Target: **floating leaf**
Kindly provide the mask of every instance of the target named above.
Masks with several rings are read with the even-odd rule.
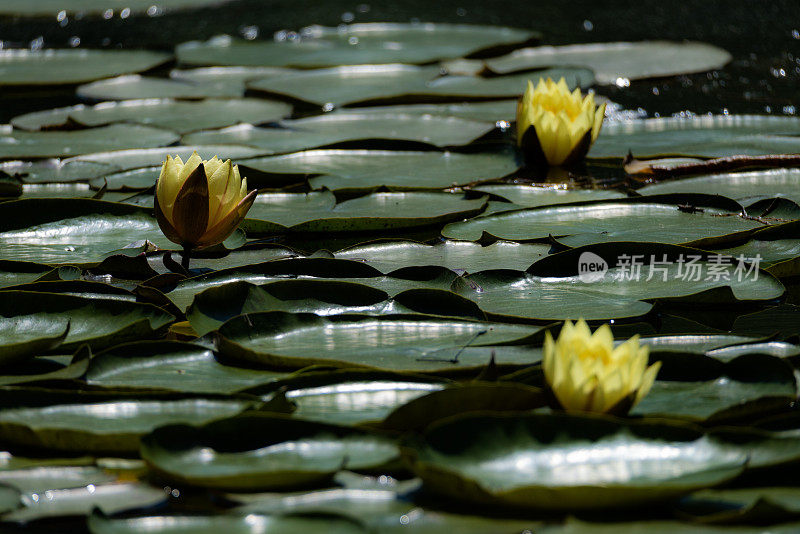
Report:
[[[84,99],[101,100],[124,100],[148,98],[200,99],[211,98],[238,98],[243,96],[245,91],[244,84],[235,80],[204,83],[192,83],[180,80],[151,77],[134,74],[105,79],[77,87],[77,95]]]
[[[3,66],[0,72],[0,86],[19,85],[50,85],[79,83],[124,74],[148,70],[170,60],[171,56],[163,53],[141,50],[52,49],[40,50],[12,49],[2,49],[0,53],[0,60]],[[0,3],[0,13],[3,7]]]
[[[672,193],[703,193],[710,191],[737,200],[746,206],[765,198],[786,198],[800,204],[800,190],[796,187],[800,182],[800,169],[774,169],[767,170],[732,173],[715,174],[661,182],[643,187],[637,191],[644,195]]]
[[[650,242],[692,245],[706,238],[724,237],[732,234],[739,237],[763,227],[762,223],[741,217],[737,203],[730,201],[724,205],[709,195],[676,195],[663,197],[645,197],[523,209],[488,215],[462,222],[452,223],[443,229],[442,235],[449,238],[478,241],[484,233],[500,239],[515,240],[545,239],[549,236],[569,236],[558,239],[560,243],[573,247],[611,241],[624,242]]]
[[[70,351],[87,342],[96,350],[124,340],[153,337],[175,319],[172,315],[153,305],[100,298],[86,298],[65,294],[7,290],[0,293],[0,321],[3,325],[0,336],[3,356],[9,358],[23,350],[27,353],[51,350],[53,341],[61,338],[60,346],[63,350]]]
[[[369,190],[384,186],[394,189],[441,189],[483,180],[497,179],[515,172],[519,167],[511,154],[503,152],[468,154],[443,152],[360,150],[326,149],[240,161],[241,169],[246,175],[246,169],[253,169],[267,175],[267,183],[273,181],[296,182],[311,174],[309,182],[314,189],[327,188],[333,190]]]
[[[546,46],[518,49],[504,56],[485,60],[486,66],[494,72],[502,74],[518,71],[557,66],[585,66],[593,70],[599,84],[613,84],[619,78],[628,80],[659,77],[708,71],[721,68],[731,60],[731,54],[721,48],[705,43],[693,42],[642,41],[638,42],[595,43],[560,46]]]
[[[274,153],[294,152],[343,142],[376,139],[382,139],[420,142],[440,147],[465,145],[494,129],[494,123],[487,123],[451,117],[389,113],[382,115],[375,113],[360,113],[354,112],[334,113],[302,119],[281,121],[275,127],[261,128],[246,124],[225,128],[220,130],[196,132],[183,137],[182,142],[188,144],[238,144],[263,148]]]
[[[80,105],[30,113],[18,116],[11,120],[11,124],[16,128],[31,130],[51,129],[72,122],[87,127],[93,127],[122,122],[133,123],[168,129],[180,133],[185,133],[208,128],[216,128],[245,122],[255,124],[276,121],[290,114],[292,109],[288,104],[258,99],[208,99],[194,102],[162,98],[145,100],[130,100],[118,102],[107,102],[93,106]]]
[[[366,431],[263,414],[254,414],[216,421],[199,428],[180,425],[160,427],[142,440],[141,455],[155,470],[169,479],[198,486],[237,490],[260,488],[265,489],[283,489],[324,482],[340,469],[376,470],[398,460],[399,451],[393,440]]]
[[[488,363],[490,354],[488,348],[481,358],[474,355],[459,359],[463,347],[522,343],[525,338],[539,331],[538,327],[415,316],[378,316],[341,315],[325,317],[310,314],[291,314],[280,312],[265,312],[236,317],[219,328],[219,350],[226,356],[240,360],[274,367],[297,368],[318,364],[340,367],[365,367],[389,370],[440,371],[459,371]]]
[[[371,66],[353,65],[297,72],[247,82],[248,88],[293,98],[322,106],[328,105],[341,106],[367,102],[380,101],[402,98],[408,100],[431,99],[425,97],[452,98],[495,99],[517,97],[521,95],[528,79],[528,74],[485,78],[478,76],[456,75],[440,76],[440,69],[435,66],[418,67],[409,65],[388,64]],[[588,87],[593,81],[592,71],[585,69],[565,68],[543,70],[540,75],[559,79],[563,76],[570,87]]]
[[[165,400],[125,400],[75,404],[57,404],[39,407],[8,408],[0,411],[0,434],[4,441],[21,446],[54,451],[128,455],[138,450],[140,437],[160,426],[179,423],[202,423],[238,414],[250,407],[250,403],[238,400],[190,399]]]
[[[470,217],[479,214],[486,206],[486,197],[470,198],[460,194],[433,192],[397,192],[373,193],[336,204],[333,194],[328,191],[317,193],[268,193],[259,195],[242,226],[245,231],[253,235],[285,232],[300,233],[322,233],[370,231],[422,227]]]
[[[110,388],[128,387],[141,388],[157,388],[195,393],[232,393],[248,387],[270,383],[287,376],[283,373],[240,368],[219,363],[210,349],[188,343],[165,341],[147,341],[119,345],[98,354],[93,358],[86,372],[85,379],[88,384]]]
[[[29,132],[0,127],[0,159],[69,156],[94,152],[135,147],[157,147],[172,144],[180,138],[176,133],[166,130],[133,124],[115,124],[96,128],[72,131],[57,131]]]
[[[438,59],[463,56],[487,48],[521,43],[538,37],[538,33],[504,27],[431,23],[365,23],[333,27],[311,26],[301,29],[299,40],[287,40],[285,35],[276,34],[277,40],[259,42],[235,40],[228,36],[217,36],[204,43],[195,41],[178,45],[176,52],[179,63],[200,65],[223,65],[321,67],[345,64],[414,63],[428,63]]]
[[[527,415],[514,414],[507,416],[467,416],[446,421],[429,429],[418,439],[409,439],[404,445],[413,447],[413,469],[428,488],[439,493],[491,507],[506,506],[554,510],[601,509],[662,501],[733,478],[741,472],[747,457],[745,453],[715,440],[691,428],[663,423],[629,422],[596,417],[547,414]],[[668,453],[670,462],[663,461]]]
[[[734,155],[755,155],[800,152],[800,118],[784,116],[733,115],[641,119],[624,121],[607,121],[589,153],[589,158],[623,158],[630,152],[637,157],[652,157],[666,155],[680,155],[716,158]]]
[[[437,265],[456,271],[476,272],[493,268],[500,265],[507,269],[524,270],[537,260],[547,255],[551,247],[547,245],[537,244],[524,244],[507,241],[499,241],[486,246],[464,241],[444,240],[434,245],[429,245],[414,241],[390,240],[386,239],[367,243],[340,250],[335,253],[336,258],[365,262],[385,273],[402,268],[426,265]]]

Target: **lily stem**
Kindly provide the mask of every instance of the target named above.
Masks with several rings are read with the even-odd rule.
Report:
[[[188,271],[190,262],[192,247],[184,244],[182,254],[182,259],[181,266]]]

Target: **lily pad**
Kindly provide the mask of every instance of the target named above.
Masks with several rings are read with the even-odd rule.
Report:
[[[250,158],[263,154],[263,150],[235,145],[203,145],[187,146],[180,145],[158,148],[117,150],[108,152],[89,153],[62,161],[65,166],[92,164],[101,164],[111,166],[118,171],[156,167],[160,168],[168,155],[181,157],[185,162],[195,151],[202,159],[210,159],[216,155],[223,159],[239,160],[243,158]]]
[[[4,223],[0,222],[0,256],[7,259],[22,260],[56,264],[99,263],[112,252],[145,239],[160,246],[173,248],[162,234],[154,217],[144,208],[90,199],[67,199],[51,198],[13,201],[4,204],[3,209],[8,218]]]
[[[198,486],[235,490],[256,489],[283,489],[324,482],[340,469],[373,470],[385,467],[399,459],[399,450],[393,440],[370,432],[283,417],[255,414],[216,421],[199,428],[180,425],[160,427],[142,440],[141,456],[151,467],[169,479]]]
[[[589,158],[623,158],[630,152],[637,157],[650,157],[670,155],[695,156],[713,158],[737,155],[756,155],[799,152],[800,148],[800,118],[784,116],[732,115],[659,118],[622,121],[609,121],[605,123],[600,135],[590,150]]]
[[[171,55],[158,52],[139,50],[48,49],[44,50],[10,49],[2,49],[0,53],[0,86],[74,84],[118,75],[145,71],[171,60]],[[3,7],[0,3],[0,13]]]
[[[686,276],[685,267],[678,262],[679,249],[629,246],[629,254],[651,250],[659,250],[652,255],[664,264],[652,269],[644,263],[639,274],[625,266],[612,266],[595,277],[577,273],[582,257],[602,258],[594,250],[603,254],[602,249],[585,247],[546,258],[532,265],[528,273],[506,270],[490,270],[464,276],[453,283],[452,290],[473,301],[492,319],[522,318],[542,320],[575,319],[581,318],[599,320],[641,316],[650,311],[654,299],[671,299],[686,302],[704,302],[769,301],[780,297],[784,291],[782,284],[765,273],[746,276],[733,275],[734,263],[727,265],[727,279],[702,276]],[[699,255],[700,261],[694,265],[701,272],[710,272],[713,267]],[[570,263],[574,261],[572,270],[553,268],[556,263]],[[711,294],[714,289],[722,289],[718,296]]]
[[[186,309],[192,301],[195,295],[207,289],[237,282],[248,282],[258,285],[289,278],[304,280],[324,280],[347,281],[363,284],[383,291],[392,296],[411,289],[447,289],[457,275],[451,271],[441,268],[415,269],[405,273],[398,272],[395,276],[383,276],[381,272],[359,262],[326,258],[291,258],[278,261],[273,261],[222,270],[198,276],[181,281],[168,293],[168,297],[181,309]]]
[[[336,28],[310,26],[302,29],[297,40],[288,40],[285,32],[278,32],[274,41],[251,41],[235,40],[228,36],[217,36],[204,43],[195,41],[178,45],[176,52],[179,63],[199,65],[223,65],[321,67],[345,64],[427,63],[440,59],[467,55],[483,49],[505,45],[515,45],[539,37],[538,33],[505,27],[427,23],[367,23],[340,26]]]
[[[80,105],[30,113],[16,117],[10,121],[14,127],[26,130],[37,130],[48,129],[75,123],[88,128],[121,122],[133,123],[168,129],[180,133],[185,133],[210,128],[217,128],[245,122],[255,124],[275,121],[291,114],[291,108],[288,104],[258,99],[209,99],[198,101],[182,101],[171,99],[152,99],[148,100],[130,100],[118,102],[107,102],[93,106]]]
[[[127,387],[136,388],[155,388],[196,393],[232,393],[248,387],[270,383],[285,377],[285,373],[240,368],[219,363],[210,349],[188,343],[164,341],[140,342],[115,346],[98,354],[92,359],[85,376],[86,384],[111,388]]]
[[[678,503],[677,508],[681,514],[704,523],[725,524],[765,522],[782,522],[800,517],[800,490],[793,488],[770,487],[768,488],[747,488],[715,490],[701,490],[686,497]]]
[[[3,324],[1,338],[4,358],[23,350],[27,353],[50,350],[54,339],[62,341],[56,345],[69,352],[86,342],[96,350],[126,340],[153,337],[175,319],[172,315],[153,305],[98,298],[86,298],[65,294],[7,290],[0,293],[0,320]]]
[[[0,159],[70,156],[95,152],[135,147],[149,148],[169,145],[180,139],[176,133],[166,130],[133,124],[115,124],[96,128],[72,131],[55,131],[33,132],[14,130],[0,126]]]
[[[93,534],[138,534],[146,530],[150,534],[217,534],[221,532],[232,534],[251,534],[258,531],[263,534],[301,532],[308,534],[368,534],[359,521],[334,516],[268,515],[254,513],[246,514],[235,513],[212,515],[153,515],[134,517],[109,517],[95,512],[88,520],[88,524]]]
[[[420,142],[440,147],[466,145],[495,128],[495,124],[450,117],[445,118],[439,116],[389,113],[382,115],[375,113],[360,113],[354,111],[335,113],[295,120],[285,120],[278,123],[278,127],[266,128],[255,127],[248,123],[213,131],[196,132],[183,137],[182,142],[188,144],[238,144],[263,148],[275,153],[292,152],[350,141],[382,139]]]
[[[508,208],[513,209],[521,207],[537,207],[551,205],[573,203],[607,199],[626,198],[625,194],[617,190],[603,189],[580,189],[566,188],[562,185],[544,185],[538,186],[526,185],[498,184],[476,185],[475,190],[503,197],[511,202]]]
[[[37,280],[53,270],[51,266],[22,261],[16,261],[0,260],[0,288],[24,284]]]
[[[219,349],[226,357],[273,367],[296,368],[319,364],[341,367],[364,367],[389,370],[432,371],[461,371],[488,363],[488,350],[479,361],[473,358],[458,359],[460,348],[520,343],[541,329],[537,327],[415,316],[378,316],[340,315],[325,317],[309,314],[291,314],[280,312],[265,312],[236,317],[219,328]]]
[[[507,55],[485,60],[486,66],[494,72],[501,74],[546,67],[563,66],[582,66],[590,68],[594,71],[597,82],[601,84],[614,84],[618,78],[629,80],[679,75],[718,69],[722,67],[731,60],[731,56],[727,51],[709,44],[698,42],[641,41],[637,42],[594,43],[559,46],[543,46],[519,49]]]
[[[248,82],[247,88],[292,98],[323,106],[341,106],[368,102],[398,99],[413,100],[436,98],[496,99],[517,97],[521,95],[529,78],[529,74],[503,76],[491,78],[466,75],[454,75],[440,76],[439,67],[423,67],[395,64],[371,66],[353,65],[297,72]],[[570,87],[588,87],[594,81],[591,70],[576,68],[562,68],[541,70],[541,76],[559,79],[563,77]]]
[[[759,200],[766,198],[786,198],[796,203],[800,203],[800,169],[774,169],[770,170],[717,174],[667,181],[645,186],[637,191],[642,195],[673,193],[703,193],[709,191],[734,199],[748,206]]]
[[[764,355],[750,355],[739,357],[719,366],[715,376],[690,379],[683,379],[673,375],[670,380],[663,379],[664,370],[654,384],[649,394],[634,407],[632,413],[638,415],[655,415],[688,418],[701,421],[735,408],[757,400],[763,397],[786,397],[787,405],[796,394],[795,378],[789,365],[777,358]],[[701,356],[695,356],[692,360],[682,359],[683,366],[690,360],[699,368]]]
[[[68,183],[87,180],[100,177],[109,172],[114,171],[115,167],[109,164],[89,162],[75,162],[67,165],[67,160],[53,159],[30,161],[12,161],[0,162],[0,172],[19,177],[24,184],[57,183]]]
[[[548,414],[526,415],[515,414],[507,416],[468,416],[446,421],[429,429],[420,438],[408,440],[405,445],[413,447],[413,470],[423,479],[425,486],[439,493],[488,506],[522,507],[549,510],[604,509],[661,501],[726,481],[741,473],[747,454],[687,427],[666,424],[626,422],[597,417]],[[671,461],[664,463],[665,455],[669,455]]]
[[[551,525],[539,530],[543,534],[634,534],[645,532],[652,534],[726,534],[733,532],[729,526],[723,526],[703,525],[666,520],[656,521],[602,522],[595,523],[580,521],[570,517],[564,525]],[[789,534],[796,530],[800,525],[796,523],[781,524],[768,527],[771,534]],[[738,526],[735,531],[739,534],[764,534],[764,526]]]
[[[444,240],[433,245],[412,241],[387,239],[371,242],[342,249],[335,253],[336,258],[363,262],[385,273],[407,267],[427,265],[437,265],[459,272],[476,272],[490,269],[501,264],[506,269],[525,270],[534,262],[548,254],[551,246],[541,244],[517,243],[509,241],[498,241],[486,246],[464,241]]]
[[[383,186],[395,189],[441,189],[483,180],[498,179],[514,172],[520,167],[511,154],[504,152],[465,154],[450,152],[325,149],[240,161],[241,169],[246,176],[246,169],[253,169],[267,175],[266,182],[277,181],[299,181],[308,175],[313,176],[307,180],[314,189],[327,188],[333,190],[368,190]]]
[[[762,223],[741,217],[736,203],[731,202],[729,207],[699,207],[704,204],[719,205],[710,195],[691,197],[677,195],[673,197],[649,197],[591,202],[571,205],[546,206],[508,211],[450,224],[443,229],[442,235],[448,238],[478,241],[485,233],[497,238],[509,240],[531,240],[562,236],[558,241],[568,246],[577,246],[612,241],[665,243],[691,245],[708,238],[723,237],[732,234],[743,237],[762,227]]]
[[[245,88],[243,83],[231,80],[203,83],[195,83],[174,79],[159,78],[132,74],[105,79],[79,86],[76,91],[78,96],[85,99],[98,100],[124,100],[150,98],[155,99],[163,98],[184,99],[227,98],[238,98],[244,96]]]
[[[137,482],[121,482],[123,483],[91,484],[80,488],[52,489],[41,493],[29,492],[22,495],[23,507],[3,516],[4,521],[22,523],[47,518],[89,515],[95,508],[110,514],[140,508],[150,507],[164,503],[168,498],[163,489]]]
[[[267,193],[258,196],[242,226],[245,231],[253,235],[275,233],[285,231],[294,233],[371,231],[420,227],[471,217],[481,212],[486,207],[486,197],[468,198],[461,194],[438,192],[396,192],[374,193],[335,204],[335,198],[329,190],[318,193]]]
[[[4,441],[21,446],[73,453],[117,454],[130,455],[138,450],[140,437],[158,427],[178,423],[194,423],[199,424],[238,414],[250,407],[251,403],[238,400],[190,399],[166,400],[125,400],[78,404],[57,404],[39,407],[8,408],[0,411],[0,434]]]
[[[470,102],[427,104],[403,104],[388,106],[374,106],[359,108],[346,108],[335,110],[332,114],[357,112],[365,115],[372,114],[380,115],[393,113],[407,115],[413,114],[452,117],[475,121],[496,123],[501,120],[509,123],[515,120],[517,99],[502,100],[479,102]]]

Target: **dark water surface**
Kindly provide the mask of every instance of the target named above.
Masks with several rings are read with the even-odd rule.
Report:
[[[76,46],[92,48],[146,48],[170,51],[178,43],[224,33],[268,39],[279,29],[296,30],[308,24],[336,25],[344,22],[421,21],[506,25],[542,31],[544,44],[559,44],[653,39],[700,40],[720,46],[731,52],[735,59],[720,71],[654,80],[633,81],[627,88],[603,87],[599,91],[631,109],[642,108],[650,117],[685,112],[796,114],[800,112],[798,98],[800,82],[800,0],[752,1],[619,1],[553,0],[521,1],[465,0],[454,2],[423,0],[407,0],[400,2],[369,2],[302,0],[239,0],[223,6],[152,17],[145,15],[120,18],[118,13],[108,20],[98,15],[58,22],[55,17],[44,19],[0,17],[0,37],[5,47],[41,46],[49,48]],[[78,102],[72,88],[36,90],[2,89],[1,123],[20,113]]]

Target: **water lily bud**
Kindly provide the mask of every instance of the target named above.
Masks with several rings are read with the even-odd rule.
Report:
[[[246,178],[242,179],[237,166],[232,165],[230,160],[223,162],[215,156],[209,161],[202,160],[195,151],[185,164],[180,157],[167,157],[156,185],[154,207],[159,226],[167,238],[182,246],[190,248],[202,248],[222,242],[238,227],[255,200],[256,190],[248,192]]]
[[[534,166],[565,166],[577,163],[585,157],[600,131],[605,111],[605,104],[595,106],[594,95],[590,93],[583,97],[579,88],[571,92],[562,77],[557,84],[549,78],[545,80],[540,79],[536,87],[529,81],[525,92],[517,106],[517,143],[523,153],[528,164]]]
[[[648,346],[639,346],[639,335],[635,336],[615,348],[610,327],[606,323],[592,334],[585,321],[580,320],[573,325],[570,321],[566,321],[556,342],[547,332],[544,347],[543,370],[547,382],[560,406],[567,412],[588,412],[624,414],[648,393],[660,368],[661,361],[648,367]]]

